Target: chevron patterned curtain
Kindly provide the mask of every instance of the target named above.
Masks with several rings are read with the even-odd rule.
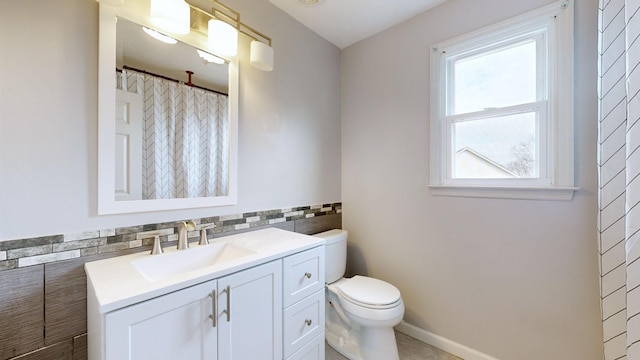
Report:
[[[142,94],[144,123],[143,136],[143,182],[142,193],[143,199],[161,199],[221,196],[228,194],[228,96],[192,87],[179,83],[130,70],[124,70],[118,77],[118,87],[134,93]]]
[[[599,23],[599,133],[598,158],[600,191],[598,224],[599,236],[602,312],[604,343],[604,359],[640,359],[640,59],[640,0],[600,0]]]

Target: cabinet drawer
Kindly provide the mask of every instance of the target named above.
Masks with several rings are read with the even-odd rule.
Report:
[[[325,283],[325,262],[324,257],[325,255],[324,246],[320,246],[315,248],[283,258],[283,272],[284,276],[283,283],[283,306],[287,307],[303,299],[319,290],[324,289]]]
[[[323,333],[304,346],[299,351],[295,353],[289,358],[286,360],[325,360],[325,344],[324,331]]]
[[[286,358],[298,351],[316,337],[324,333],[325,319],[324,288],[322,290],[285,309],[283,325],[284,331],[283,337],[284,345],[284,354]]]

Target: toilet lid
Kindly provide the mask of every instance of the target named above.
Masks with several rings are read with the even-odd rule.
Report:
[[[397,302],[400,298],[400,292],[396,287],[388,283],[378,279],[357,275],[340,284],[340,290],[343,295],[359,303],[373,305],[388,305]]]

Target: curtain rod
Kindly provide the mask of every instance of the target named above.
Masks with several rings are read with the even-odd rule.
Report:
[[[228,93],[221,92],[216,90],[209,89],[204,87],[193,84],[189,84],[185,82],[162,75],[157,74],[144,70],[139,69],[124,65],[122,70],[121,69],[116,69],[117,72],[121,72],[124,70],[130,70],[159,78],[170,81],[196,88],[207,91],[215,93],[222,95],[228,96]]]

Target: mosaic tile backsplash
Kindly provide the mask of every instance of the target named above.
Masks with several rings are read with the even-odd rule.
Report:
[[[153,240],[152,236],[146,236],[147,233],[160,231],[165,234],[160,237],[164,244],[177,241],[177,222],[171,222],[91,231],[69,234],[62,234],[0,242],[0,271],[106,253],[138,248],[151,245]],[[215,227],[207,229],[207,237],[221,236],[230,233],[275,224],[333,214],[339,214],[343,211],[341,203],[327,204],[270,210],[185,220],[192,220],[198,225],[197,230],[188,233],[189,241],[197,241],[200,235],[199,228],[214,225]]]

